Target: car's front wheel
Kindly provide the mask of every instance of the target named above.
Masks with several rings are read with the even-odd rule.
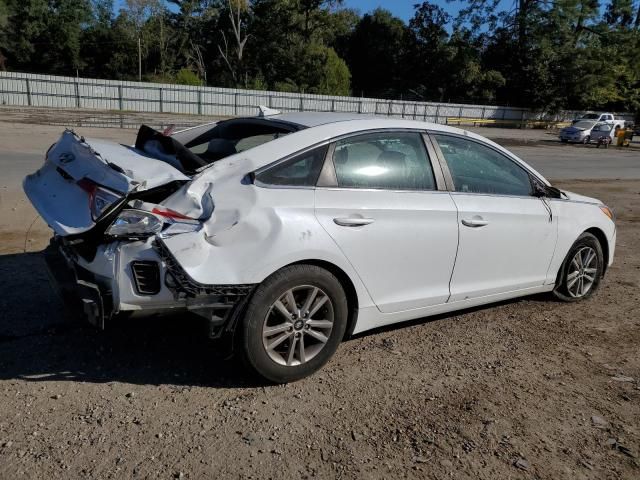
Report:
[[[585,232],[576,240],[565,259],[558,276],[558,281],[554,293],[556,297],[564,301],[578,301],[589,297],[595,292],[599,285],[604,270],[604,258],[601,245],[597,238],[592,234]]]
[[[274,383],[285,383],[301,379],[320,369],[335,352],[346,330],[348,310],[346,296],[337,278],[327,270],[313,265],[293,265],[282,269],[269,277],[258,287],[250,300],[239,328],[240,352],[246,364],[261,377]]]

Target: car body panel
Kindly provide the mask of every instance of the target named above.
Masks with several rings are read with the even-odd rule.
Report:
[[[136,149],[105,140],[86,139],[67,129],[47,153],[44,166],[24,179],[23,188],[32,203],[50,227],[60,236],[75,235],[91,230],[95,225],[90,208],[90,194],[77,183],[87,179],[100,186],[105,187],[116,196],[123,197],[134,190],[139,191],[147,190],[174,181],[187,181],[188,177],[169,164],[154,158]]]
[[[329,188],[317,188],[315,202],[315,213],[318,220],[359,274],[374,301],[382,312],[389,313],[444,303],[450,298],[448,280],[451,276],[458,245],[457,209],[448,192],[428,191],[399,191]],[[364,226],[344,226],[337,224],[336,219],[344,218],[366,218],[374,221]]]
[[[543,285],[547,278],[548,268],[556,245],[558,225],[557,219],[553,220],[543,200],[539,198],[529,197],[490,195],[453,192],[452,197],[459,211],[460,220],[459,229],[459,247],[451,282],[451,302]],[[474,219],[479,219],[487,224],[480,226],[467,226],[463,223]]]
[[[314,214],[314,189],[292,189],[258,188],[252,185],[245,185],[246,191],[237,195],[219,193],[220,198],[225,200],[217,203],[215,212],[200,232],[177,235],[162,241],[193,280],[205,284],[256,284],[286,265],[312,260],[327,262],[336,266],[347,274],[357,290],[360,304],[364,306],[372,304],[368,294],[350,263],[336,247],[333,241],[316,220]]]

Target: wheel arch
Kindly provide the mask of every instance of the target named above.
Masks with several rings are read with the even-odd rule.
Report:
[[[591,227],[582,233],[589,233],[595,236],[601,246],[603,253],[603,277],[606,272],[609,261],[609,245],[607,237],[605,233],[600,229],[596,227]]]
[[[328,261],[315,259],[307,259],[294,262],[285,266],[298,265],[313,265],[324,269],[332,273],[337,278],[346,294],[348,307],[348,312],[347,327],[345,333],[345,338],[349,338],[352,334],[356,326],[359,306],[357,291],[353,282],[347,273],[340,267]]]
[[[571,245],[564,258],[560,266],[556,275],[556,286],[563,280],[562,274],[563,276],[564,266],[568,255],[573,245],[582,234],[587,233],[591,234],[596,237],[601,246],[603,254],[603,268],[602,277],[605,273],[608,265],[609,251],[609,244],[605,233],[597,227],[591,227],[581,232]]]

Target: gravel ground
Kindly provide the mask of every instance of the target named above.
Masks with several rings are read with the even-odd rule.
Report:
[[[219,359],[219,346],[203,339],[199,325],[183,317],[122,320],[102,334],[72,319],[50,289],[40,251],[46,244],[48,231],[33,215],[15,182],[3,178],[0,202],[0,478],[433,478],[632,479],[640,477],[640,266],[640,180],[558,181],[560,187],[600,198],[616,210],[619,230],[616,258],[597,295],[583,303],[565,304],[540,296],[422,320],[362,335],[343,343],[332,361],[320,373],[290,386],[259,386],[233,361]],[[24,152],[38,147],[45,137],[25,137]]]

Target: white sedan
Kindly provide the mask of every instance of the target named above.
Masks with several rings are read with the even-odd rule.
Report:
[[[481,136],[455,128],[422,122],[342,114],[280,113],[264,109],[259,117],[231,119],[172,133],[141,127],[134,147],[85,138],[67,130],[47,153],[43,167],[25,179],[24,188],[30,200],[55,233],[47,258],[59,280],[78,294],[88,319],[101,328],[120,313],[191,312],[206,321],[210,337],[227,339],[250,368],[271,382],[290,382],[310,375],[327,362],[345,336],[390,324],[542,292],[552,292],[562,300],[577,301],[592,296],[614,256],[616,232],[612,211],[596,199],[561,191],[510,152]]]

